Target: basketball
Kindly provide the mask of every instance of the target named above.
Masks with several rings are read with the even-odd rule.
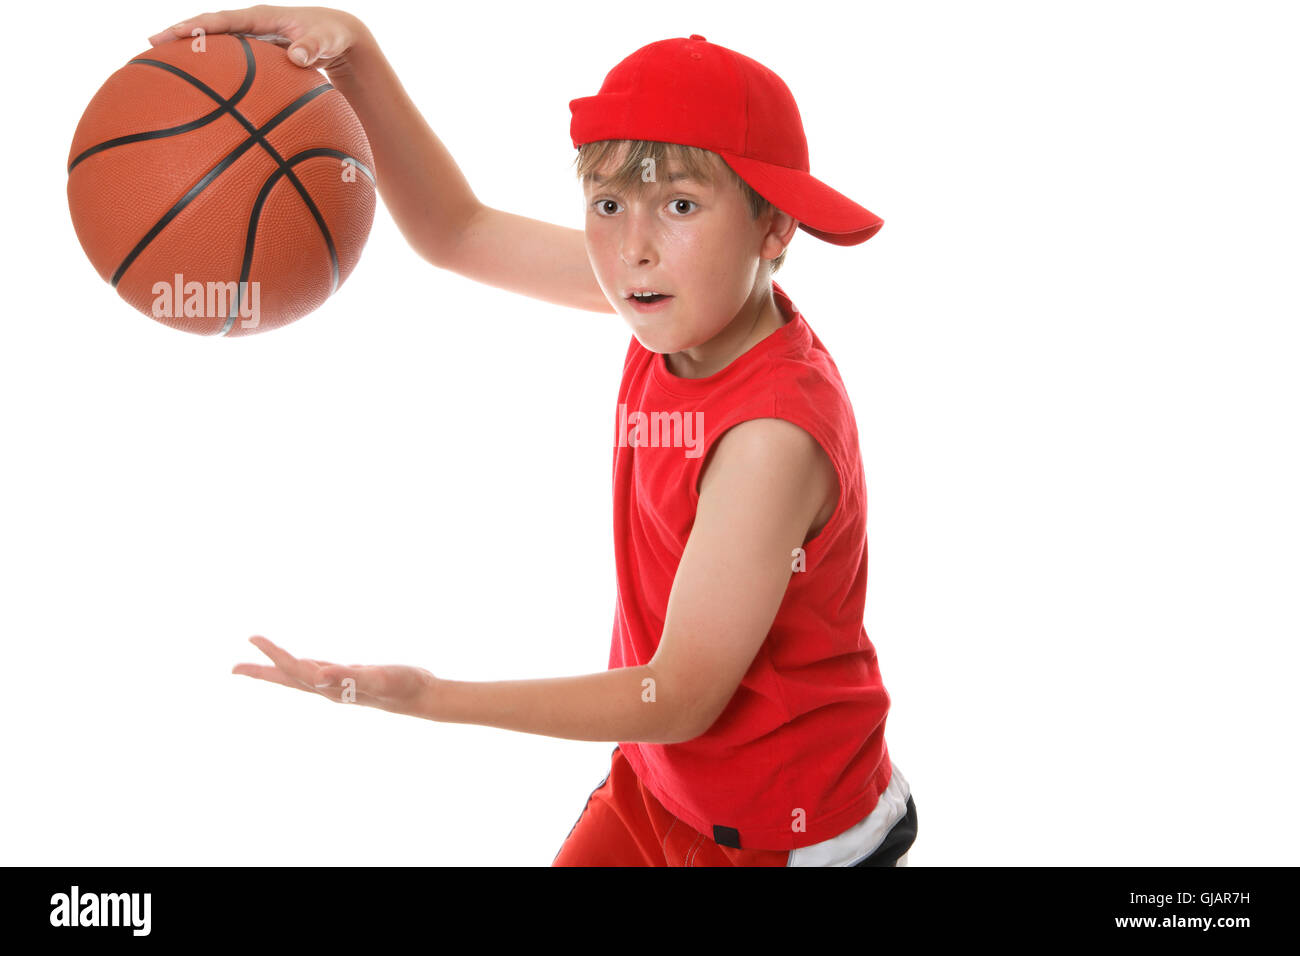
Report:
[[[193,334],[237,337],[280,328],[317,309],[341,286],[356,266],[373,222],[375,195],[373,160],[363,127],[343,95],[316,69],[294,66],[281,46],[242,35],[216,34],[172,41],[140,54],[114,73],[94,96],[77,126],[68,159],[68,201],[77,238],[93,266],[129,305],[166,326]]]

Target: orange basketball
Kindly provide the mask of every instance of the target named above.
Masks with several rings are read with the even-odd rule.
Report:
[[[364,130],[345,98],[315,69],[294,66],[281,46],[238,35],[218,34],[166,43],[139,55],[111,76],[93,98],[77,126],[69,157],[68,197],[74,228],[89,261],[127,303],[165,325],[191,333],[232,337],[271,330],[299,319],[320,306],[353,272],[372,225],[375,203],[373,160]]]

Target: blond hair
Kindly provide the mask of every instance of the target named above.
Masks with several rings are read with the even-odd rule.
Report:
[[[723,177],[741,189],[749,203],[753,220],[775,207],[735,173],[716,153],[696,147],[647,140],[604,140],[580,145],[575,160],[577,177],[585,183],[590,176],[625,147],[629,147],[615,170],[608,175],[607,185],[619,191],[641,191],[646,187],[641,177],[645,158],[653,160],[652,168],[657,169],[663,164],[674,164],[700,182],[715,186],[718,170],[723,170]],[[770,262],[769,275],[778,271],[785,258],[787,249]]]

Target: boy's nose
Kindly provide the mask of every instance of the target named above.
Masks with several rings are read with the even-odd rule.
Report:
[[[646,242],[632,244],[624,243],[621,259],[627,266],[640,266],[653,263],[655,257],[651,246]]]
[[[624,262],[628,265],[636,265],[651,261],[654,256],[654,237],[653,226],[648,213],[629,212],[621,237],[622,248],[621,255]]]

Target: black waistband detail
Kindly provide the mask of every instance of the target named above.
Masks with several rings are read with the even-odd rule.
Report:
[[[716,825],[713,828],[713,839],[716,844],[733,848],[740,849],[741,845],[739,831],[733,828]]]

